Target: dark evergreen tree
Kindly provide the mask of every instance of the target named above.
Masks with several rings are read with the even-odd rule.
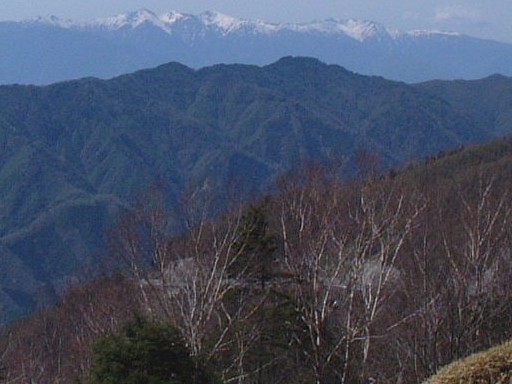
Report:
[[[247,213],[243,216],[238,239],[235,249],[238,255],[236,260],[231,269],[232,275],[239,274],[250,279],[257,279],[260,283],[263,290],[266,283],[273,277],[273,264],[277,248],[276,243],[276,237],[269,233],[268,228],[268,223],[266,215],[266,210],[267,202],[265,201],[257,205],[251,205]]]
[[[103,338],[95,344],[93,352],[93,365],[91,371],[90,384],[193,384],[214,383],[212,376],[207,374],[203,366],[195,359],[191,357],[183,339],[177,330],[170,325],[154,323],[139,318],[124,327],[120,333]]]

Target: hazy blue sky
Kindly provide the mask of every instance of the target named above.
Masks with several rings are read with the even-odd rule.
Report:
[[[287,21],[294,22],[302,22],[332,18],[346,19],[351,18],[376,21],[388,27],[404,30],[417,29],[437,29],[457,31],[475,36],[512,42],[512,0],[506,0],[378,0],[194,0],[0,0],[0,20],[18,20],[38,16],[53,15],[65,18],[85,20],[94,18],[110,16],[146,7],[158,14],[172,10],[196,14],[209,10],[214,10],[233,16],[277,22]]]

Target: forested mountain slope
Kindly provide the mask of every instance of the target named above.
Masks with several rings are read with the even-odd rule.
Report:
[[[510,132],[509,128],[512,121],[512,79],[499,75],[494,75],[483,79],[466,81],[460,80],[448,82],[440,81],[431,81],[418,84],[417,87],[429,93],[434,96],[440,97],[468,116],[480,126],[482,130],[493,126],[494,133],[498,135],[506,134]]]
[[[447,91],[434,94],[423,86],[412,86],[379,78],[357,75],[338,66],[324,64],[314,59],[287,57],[269,66],[222,65],[196,70],[174,63],[108,80],[90,78],[44,86],[0,86],[0,249],[4,265],[1,271],[2,318],[9,319],[52,298],[72,276],[94,271],[105,255],[105,232],[117,212],[151,184],[163,184],[172,206],[185,194],[202,193],[215,201],[219,209],[233,197],[239,199],[261,193],[276,176],[310,161],[341,160],[347,173],[353,172],[357,153],[366,152],[378,157],[383,168],[398,165],[408,160],[424,157],[468,143],[486,140],[510,131],[510,127],[485,117],[493,113],[493,104],[482,99],[487,109],[470,109],[449,99],[450,83],[446,83]],[[490,96],[510,82],[509,78],[495,77],[467,84],[468,92],[478,97],[473,85],[488,84]]]
[[[128,320],[143,317],[161,322],[179,332],[192,355],[211,369],[222,382],[263,383],[353,383],[414,384],[422,382],[447,364],[512,338],[512,300],[510,246],[512,241],[510,185],[512,174],[512,137],[429,157],[384,174],[371,172],[351,180],[341,179],[336,165],[308,165],[278,180],[273,194],[232,209],[211,220],[201,215],[192,218],[191,228],[178,236],[169,236],[163,224],[169,219],[154,195],[117,220],[114,246],[121,271],[73,286],[56,306],[10,326],[0,337],[1,361],[7,381],[70,382],[77,379],[88,383],[90,368],[99,363],[118,382],[122,371],[110,369],[109,360],[92,359],[94,342],[120,330]],[[474,367],[477,379],[509,377],[508,349],[494,349],[498,359],[487,360],[484,354],[467,360],[472,366],[458,369],[465,381]],[[142,350],[154,351],[160,339],[155,337],[138,344]],[[147,375],[147,365],[128,364],[127,369]],[[443,383],[454,374],[449,369],[436,378]],[[168,361],[153,360],[151,368],[168,367]],[[198,199],[195,208],[205,209],[205,200]],[[112,348],[103,348],[102,355],[112,356]],[[141,261],[150,253],[151,265]],[[120,345],[121,356],[125,356],[126,344]],[[136,361],[145,361],[143,353]]]

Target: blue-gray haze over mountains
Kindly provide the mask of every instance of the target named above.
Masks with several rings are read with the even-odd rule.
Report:
[[[157,15],[145,9],[132,13],[90,22],[75,22],[51,17],[19,22],[0,22],[0,84],[45,84],[88,76],[107,78],[173,61],[195,68],[221,63],[268,64],[288,55],[315,57],[325,62],[341,65],[354,72],[408,82],[417,82],[435,79],[475,79],[494,74],[512,75],[512,44],[508,44],[451,33],[426,31],[399,32],[390,30],[374,22],[350,20],[331,20],[301,24],[276,24],[234,18],[214,12],[207,12],[196,16],[174,12]]]

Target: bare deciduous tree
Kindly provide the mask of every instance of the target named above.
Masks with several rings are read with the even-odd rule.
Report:
[[[404,243],[424,205],[415,195],[408,197],[391,183],[386,184],[378,183],[372,178],[367,183],[347,186],[343,186],[335,180],[315,174],[313,179],[296,183],[294,188],[288,187],[287,195],[282,197],[281,232],[284,243],[285,261],[288,272],[296,279],[292,290],[296,296],[308,337],[301,341],[306,358],[314,371],[315,381],[319,383],[330,375],[335,375],[342,382],[355,379],[349,377],[354,352],[359,354],[358,371],[364,376],[373,338],[383,337],[387,328],[391,329],[402,318],[388,317],[386,327],[374,325],[399,284],[400,274],[396,264]]]

